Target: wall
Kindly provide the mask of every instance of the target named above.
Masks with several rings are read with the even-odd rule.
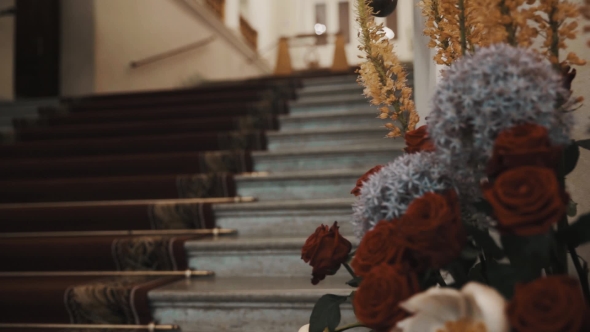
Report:
[[[95,84],[95,39],[94,12],[95,0],[61,0],[61,62],[60,66],[61,84],[60,90],[62,95],[68,95],[66,96],[89,94],[94,92]]]
[[[14,16],[5,16],[0,18],[0,100],[12,100],[14,97],[13,78],[14,56]],[[0,0],[0,9],[5,9],[14,6],[15,0]]]
[[[177,87],[196,75],[213,80],[243,78],[263,74],[263,70],[243,57],[223,38],[218,38],[207,46],[155,63],[134,69],[129,66],[131,62],[192,43],[217,33],[200,20],[181,0],[101,0],[95,2],[96,69],[95,92],[126,91]]]
[[[581,58],[587,60],[588,64],[581,67],[577,67],[577,76],[574,81],[572,86],[575,96],[584,96],[586,100],[581,108],[574,112],[575,124],[573,135],[573,139],[586,139],[590,138],[590,96],[588,88],[590,85],[590,48],[586,45],[586,41],[590,38],[590,34],[580,34],[576,40],[568,42],[569,51],[575,52]],[[590,170],[590,151],[582,149],[580,158],[576,169],[567,177],[567,188],[573,200],[578,203],[578,215],[590,212],[590,178],[587,171]],[[579,253],[588,261],[590,261],[590,245],[586,245],[580,248]],[[580,25],[590,25],[590,21],[582,21]],[[584,3],[580,0],[576,0],[577,3]],[[574,220],[576,218],[569,218]]]

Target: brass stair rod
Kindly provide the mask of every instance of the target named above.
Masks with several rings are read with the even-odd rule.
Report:
[[[0,329],[96,329],[101,330],[105,329],[118,330],[136,330],[159,331],[176,331],[181,329],[178,325],[157,325],[153,323],[145,325],[134,325],[112,324],[40,324],[18,323],[0,323]]]
[[[175,229],[153,230],[132,230],[110,231],[71,231],[37,232],[22,232],[0,233],[0,238],[24,238],[43,237],[47,238],[52,237],[82,237],[119,236],[143,236],[166,235],[206,235],[210,234],[215,236],[220,235],[228,235],[237,234],[237,230],[231,229],[216,228],[212,229]]]
[[[173,276],[183,276],[187,278],[194,277],[203,277],[215,275],[214,271],[202,270],[192,270],[188,269],[183,271],[22,271],[0,272],[0,278],[13,277],[97,277],[120,276],[158,276],[162,277]]]

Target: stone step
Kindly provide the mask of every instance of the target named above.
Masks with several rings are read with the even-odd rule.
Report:
[[[276,276],[291,277],[311,277],[312,268],[301,259],[301,250],[308,236],[314,233],[317,226],[308,230],[309,234],[305,237],[257,237],[253,238],[238,236],[226,236],[186,242],[185,247],[189,260],[189,266],[194,269],[215,271],[216,277],[230,277],[234,276],[251,277],[272,277]],[[345,278],[349,275],[345,268],[341,268],[335,275]],[[355,248],[358,244],[356,238],[348,238]]]
[[[347,94],[343,95],[327,95],[311,96],[288,102],[291,110],[303,107],[316,106],[335,105],[351,103],[368,103],[368,100],[361,94]]]
[[[361,169],[342,169],[338,170],[330,169],[326,170],[304,171],[295,171],[259,174],[255,173],[235,176],[238,197],[239,196],[248,196],[255,197],[261,201],[310,199],[346,198],[350,197],[350,192],[354,187],[357,179],[365,173],[368,169],[363,168]]]
[[[307,97],[311,97],[321,95],[346,94],[362,94],[363,90],[362,86],[355,82],[344,82],[346,83],[341,83],[326,85],[320,85],[304,87],[297,91],[297,99],[302,99]]]
[[[353,289],[344,284],[349,278],[328,277],[314,287],[307,277],[294,278],[274,277],[210,277],[206,278],[183,280],[151,291],[148,295],[155,318],[160,324],[179,324],[183,332],[253,332],[268,331],[297,332],[301,326],[308,324],[311,313],[316,301],[326,293],[344,296],[349,295]],[[348,301],[340,306],[342,315],[341,326],[356,322],[351,303]],[[356,328],[347,331],[355,332],[368,331],[368,329]]]
[[[353,236],[353,230],[351,222],[353,196],[349,194],[348,198],[335,199],[289,200],[232,204],[214,204],[213,209],[217,227],[236,229],[241,236],[265,236],[269,237],[302,236],[307,236],[321,224],[332,225],[333,221],[338,221],[341,233],[348,236]]]
[[[384,127],[372,126],[349,126],[349,127],[314,129],[306,129],[284,130],[272,132],[267,132],[267,147],[269,151],[280,151],[284,149],[293,149],[295,148],[303,150],[310,148],[332,147],[339,146],[382,144],[385,139],[385,135],[387,131]]]
[[[252,152],[252,156],[254,163],[254,171],[259,172],[306,171],[315,170],[340,169],[363,169],[367,170],[378,164],[384,164],[389,162],[403,153],[404,143],[399,139],[395,140],[391,139],[377,140],[375,144],[357,144],[345,146],[338,146],[317,148],[301,150],[296,148],[288,149],[283,149],[279,151],[256,151]]]
[[[377,118],[379,113],[377,109],[366,104],[363,108],[354,109],[345,111],[335,111],[304,113],[285,115],[279,117],[280,129],[284,130],[334,128],[339,128],[347,126],[367,126],[382,127],[387,121]]]
[[[303,87],[319,86],[324,85],[338,84],[353,83],[357,81],[358,75],[354,74],[348,75],[342,75],[326,77],[321,77],[309,78],[303,79],[302,83]]]

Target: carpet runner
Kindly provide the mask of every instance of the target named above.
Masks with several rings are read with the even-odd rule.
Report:
[[[297,81],[282,79],[238,82],[174,91],[155,91],[64,99],[60,107],[41,110],[41,118],[15,120],[16,143],[0,145],[0,317],[0,323],[36,323],[147,324],[153,321],[147,297],[148,291],[183,277],[135,276],[13,276],[15,272],[133,271],[182,271],[188,268],[184,242],[209,236],[191,233],[168,235],[163,231],[209,229],[216,227],[211,203],[203,202],[201,198],[232,197],[237,194],[233,174],[253,171],[250,151],[266,149],[265,130],[278,129],[277,115],[286,112],[287,99],[293,97]],[[145,231],[148,235],[111,235],[118,231]],[[108,234],[74,232],[100,232]]]

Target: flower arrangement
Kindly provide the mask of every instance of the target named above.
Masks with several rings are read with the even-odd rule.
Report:
[[[359,77],[358,82],[365,86],[364,95],[371,99],[372,104],[380,107],[380,119],[389,119],[394,121],[385,125],[390,131],[387,137],[398,137],[415,128],[419,120],[412,97],[412,89],[407,86],[407,74],[393,50],[391,45],[385,35],[382,24],[377,25],[373,19],[374,10],[371,6],[371,0],[356,0],[357,21],[360,28],[359,36],[360,42],[359,49],[365,53],[364,60],[358,71]]]
[[[339,233],[337,224],[319,227],[302,249],[302,258],[313,267],[313,284],[343,267],[352,275],[348,285],[353,288],[349,296],[325,295],[315,304],[309,324],[300,331],[342,331],[362,326],[378,331],[425,332],[590,332],[590,289],[587,264],[577,255],[576,247],[590,241],[590,213],[569,224],[567,216],[575,216],[565,185],[565,176],[575,169],[580,147],[588,148],[586,143],[570,139],[572,103],[570,99],[571,70],[555,65],[555,59],[527,46],[527,27],[521,23],[539,11],[554,7],[559,23],[571,16],[569,4],[558,1],[543,1],[537,6],[517,0],[496,1],[500,12],[489,16],[503,24],[492,29],[492,25],[475,15],[484,6],[475,0],[458,0],[461,4],[431,0],[443,14],[434,27],[438,30],[436,45],[449,41],[448,50],[440,56],[452,60],[433,97],[433,106],[425,126],[405,132],[406,153],[388,164],[374,167],[359,179],[351,193],[356,196],[352,218],[360,243],[356,249]],[[357,321],[340,327],[340,303],[352,302]],[[462,22],[474,22],[467,34],[451,27]],[[576,279],[568,273],[568,255],[575,268]],[[502,43],[484,41],[495,37]]]

